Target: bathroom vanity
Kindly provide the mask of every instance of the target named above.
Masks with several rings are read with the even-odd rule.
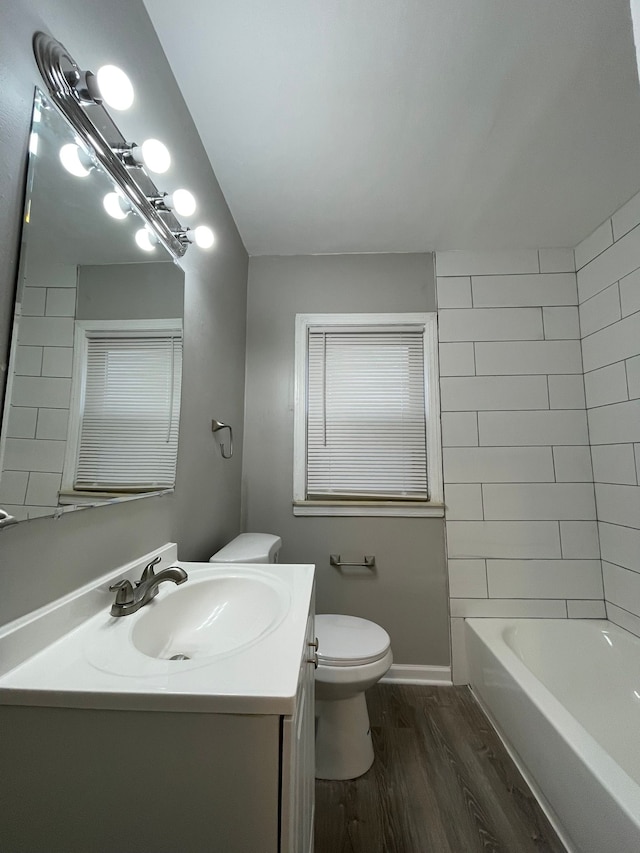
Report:
[[[0,763],[2,767],[0,825],[1,849],[39,853],[205,853],[309,853],[313,844],[314,780],[314,571],[312,566],[218,565],[178,562],[190,578],[179,587],[164,583],[155,599],[135,614],[115,619],[108,612],[114,596],[107,588],[117,579],[139,577],[144,562],[161,553],[161,568],[176,563],[171,545],[114,572],[100,582],[7,627],[0,635]]]

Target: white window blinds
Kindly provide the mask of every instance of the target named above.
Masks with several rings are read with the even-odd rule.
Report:
[[[310,328],[308,333],[307,420],[307,499],[428,500],[425,410],[424,328],[416,327],[369,328],[365,332],[355,327],[339,329]]]
[[[182,342],[181,333],[123,334],[89,333],[87,337],[87,354],[77,464],[73,488],[82,490],[141,491],[174,486],[177,452],[182,365]]]

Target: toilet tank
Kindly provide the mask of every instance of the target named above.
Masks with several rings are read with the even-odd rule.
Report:
[[[209,561],[213,563],[223,562],[228,563],[276,563],[278,559],[278,554],[282,544],[281,538],[273,534],[255,533],[243,533],[235,538],[212,556]]]

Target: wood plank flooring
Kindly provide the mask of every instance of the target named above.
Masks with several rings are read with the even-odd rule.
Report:
[[[370,771],[359,779],[345,782],[316,781],[316,810],[315,853],[566,853],[563,847],[503,746],[466,687],[432,687],[397,685],[377,685],[367,695],[376,760]]]

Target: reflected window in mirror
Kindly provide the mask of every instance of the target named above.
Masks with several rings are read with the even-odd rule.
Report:
[[[61,481],[73,439],[71,411],[72,387],[81,380],[74,375],[76,326],[82,323],[130,324],[172,321],[174,329],[180,328],[183,314],[183,272],[159,244],[150,252],[143,252],[134,240],[143,223],[132,210],[120,220],[108,215],[103,204],[104,197],[115,190],[109,178],[92,164],[86,175],[73,175],[61,164],[60,149],[76,142],[72,129],[44,95],[36,91],[31,135],[25,208],[10,361],[0,441],[0,505],[19,520],[66,511],[70,500],[77,505],[87,500],[93,505],[130,489],[72,500],[73,484]],[[177,353],[169,360],[164,381],[172,387],[174,417],[170,440],[177,445],[179,389],[172,380],[182,363]],[[120,461],[130,469],[129,479],[142,487],[138,470],[123,454]],[[172,476],[163,480],[172,483],[175,477],[175,455],[171,455]],[[150,485],[142,494],[157,494],[161,486]]]

